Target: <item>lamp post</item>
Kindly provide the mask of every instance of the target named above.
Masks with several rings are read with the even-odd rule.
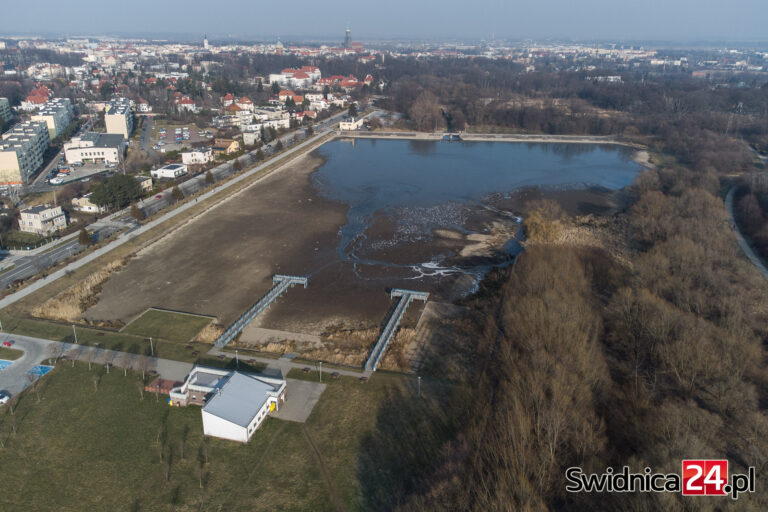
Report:
[[[75,344],[78,344],[77,336],[76,332],[76,328],[75,324],[72,324],[73,329],[74,337]]]
[[[323,362],[321,361],[319,364],[319,370],[320,382],[322,382],[322,366]]]
[[[151,353],[152,356],[154,356],[153,347],[153,342],[152,337],[148,338],[150,339]]]
[[[239,369],[239,362],[238,351],[236,348],[235,352],[236,358],[236,368]]]
[[[420,386],[421,380],[421,376],[419,376],[417,377],[418,383],[418,396],[421,397]]]

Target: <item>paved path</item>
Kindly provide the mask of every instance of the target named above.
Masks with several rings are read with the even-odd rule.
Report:
[[[733,208],[733,197],[735,192],[738,187],[733,185],[726,195],[725,204],[730,224],[736,236],[738,244],[746,256],[762,274],[764,278],[768,280],[768,270],[759,257],[745,239],[739,229],[735,219]]]
[[[311,363],[296,362],[289,358],[283,357],[277,359],[268,357],[254,356],[249,354],[245,354],[240,357],[244,361],[253,360],[257,362],[267,364],[267,368],[264,373],[270,373],[280,377],[285,378],[291,369],[302,369],[308,367],[315,369]],[[357,378],[364,377],[370,377],[371,372],[331,368],[323,368],[323,379],[330,378],[333,372],[337,372],[341,375],[349,376]],[[223,354],[227,357],[234,357],[234,351],[224,351],[214,346],[207,354],[216,357]]]
[[[14,396],[21,392],[29,386],[31,382],[28,376],[28,372],[35,366],[41,363],[46,357],[47,349],[51,341],[32,338],[26,338],[22,339],[4,334],[0,334],[0,341],[14,340],[14,344],[13,348],[24,352],[23,356],[15,361],[8,367],[0,371],[0,390],[5,390],[10,392]]]
[[[72,359],[104,366],[108,363],[115,367],[126,368],[136,371],[154,372],[167,379],[183,381],[194,364],[190,363],[109,350],[83,345],[66,343],[19,335],[3,333],[0,337],[0,341],[13,340],[14,344],[13,348],[24,351],[24,355],[10,366],[0,372],[0,389],[9,390],[14,396],[29,387],[30,381],[27,377],[27,372],[38,364],[48,364],[48,360],[64,356],[68,359]]]

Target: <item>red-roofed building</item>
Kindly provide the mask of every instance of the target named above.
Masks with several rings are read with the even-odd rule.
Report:
[[[252,112],[253,112],[254,108],[254,105],[251,99],[245,96],[240,98],[236,101],[237,106],[241,108],[242,110],[246,110]]]
[[[178,99],[176,103],[177,103],[177,109],[181,112],[186,111],[195,113],[199,111],[199,107],[194,103],[196,102],[189,97],[185,96]]]
[[[45,104],[52,95],[52,92],[47,87],[43,85],[31,91],[25,100],[21,102],[20,109],[27,111],[33,111]]]
[[[222,103],[224,107],[226,107],[230,105],[234,102],[235,98],[232,94],[228,93],[222,98]]]

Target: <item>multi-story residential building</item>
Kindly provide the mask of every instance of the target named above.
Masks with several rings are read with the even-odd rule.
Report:
[[[44,104],[38,112],[31,116],[31,120],[45,122],[48,127],[50,139],[54,139],[63,132],[64,132],[71,122],[73,117],[73,110],[70,98],[53,98]]]
[[[6,123],[10,122],[13,116],[10,107],[9,100],[6,98],[0,97],[0,119]]]
[[[62,208],[58,206],[41,205],[26,209],[21,211],[21,217],[19,221],[19,226],[21,231],[33,233],[41,235],[50,235],[57,231],[67,228],[67,220]]]
[[[10,130],[3,134],[0,143],[0,184],[11,185],[17,185],[26,184],[30,176],[42,166],[44,153],[50,142],[48,126],[45,122],[29,121],[16,125]]]
[[[126,98],[116,98],[111,101],[105,112],[105,120],[106,132],[110,134],[120,134],[128,140],[133,130],[134,122],[134,115],[130,104],[130,100]]]
[[[214,160],[213,151],[209,148],[197,148],[196,150],[181,153],[182,161],[185,165],[200,164],[204,164],[210,162]]]
[[[118,134],[104,134],[92,132],[87,132],[81,136],[72,138],[71,141],[64,144],[65,157],[68,163],[90,163],[92,162],[118,164],[125,149],[125,141],[122,135]]]

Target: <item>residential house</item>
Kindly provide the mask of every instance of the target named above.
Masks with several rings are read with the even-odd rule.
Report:
[[[60,206],[38,205],[21,211],[21,217],[19,221],[19,227],[21,231],[33,233],[41,235],[50,235],[67,227],[67,220],[63,210]]]
[[[214,143],[212,150],[215,155],[224,154],[222,155],[227,155],[238,152],[240,148],[239,142],[233,139],[215,138]]]
[[[214,160],[213,151],[209,148],[198,148],[191,151],[181,153],[182,162],[187,165],[201,164],[205,164]]]
[[[74,210],[79,211],[98,214],[106,212],[106,207],[99,206],[91,202],[90,198],[92,193],[89,193],[84,196],[77,198],[72,199],[71,203]]]

